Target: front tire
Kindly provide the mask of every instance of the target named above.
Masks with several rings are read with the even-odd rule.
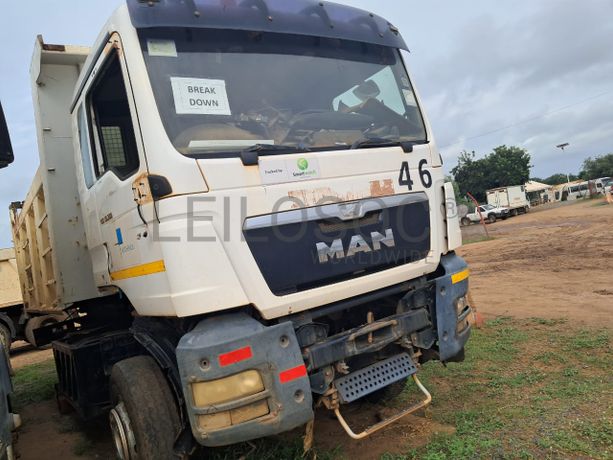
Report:
[[[147,460],[151,459],[170,460],[176,458],[173,447],[180,428],[179,412],[171,390],[163,374],[153,359],[148,356],[137,356],[114,364],[111,373],[111,394],[114,407],[108,415],[117,456],[121,460]]]
[[[490,214],[487,219],[489,223],[495,223],[496,221],[496,216],[494,214]]]
[[[471,221],[466,217],[465,217],[461,219],[461,222],[463,226],[467,226],[470,225]]]
[[[54,324],[60,321],[58,316],[52,315],[46,315],[42,316],[38,316],[30,318],[27,322],[25,328],[24,334],[27,341],[37,349],[41,348],[41,345],[37,343],[35,339],[34,332],[36,329]]]

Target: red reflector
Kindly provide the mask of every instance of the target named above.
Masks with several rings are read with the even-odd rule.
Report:
[[[253,356],[251,346],[247,346],[242,348],[234,350],[230,352],[225,353],[218,356],[219,363],[222,367],[237,363],[251,358]]]
[[[287,383],[296,379],[303,377],[307,375],[307,370],[304,364],[299,365],[299,366],[280,372],[279,377],[281,383]]]

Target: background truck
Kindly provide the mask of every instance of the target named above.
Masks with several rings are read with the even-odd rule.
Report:
[[[429,360],[461,361],[471,331],[467,265],[454,251],[462,242],[452,185],[445,182],[441,158],[405,65],[406,45],[395,27],[374,14],[328,2],[263,0],[254,2],[180,1],[146,2],[130,0],[109,19],[93,48],[46,44],[39,36],[30,68],[41,163],[26,199],[10,209],[25,308],[66,314],[66,320],[33,330],[37,344],[52,342],[58,376],[57,395],[61,410],[73,409],[86,419],[107,413],[119,459],[169,458],[188,455],[198,446],[220,446],[276,434],[304,425],[312,431],[315,403],[329,408],[349,435],[358,440],[429,404],[432,398],[416,376],[419,365]],[[345,422],[343,407],[366,396],[376,400],[401,389],[410,377],[423,394],[424,399],[357,433]]]
[[[9,349],[12,341],[18,334],[18,329],[19,321],[23,313],[22,298],[14,252],[11,247],[6,249],[0,249],[0,341],[7,351]]]
[[[511,216],[515,216],[519,213],[524,213],[529,212],[530,204],[525,191],[525,186],[521,185],[504,187],[489,190],[486,192],[487,198],[487,203],[495,207],[507,207]]]
[[[0,340],[8,353],[12,342],[16,340],[25,340],[37,347],[33,332],[37,328],[64,320],[66,317],[62,310],[56,309],[38,309],[30,303],[24,308],[22,292],[34,293],[34,291],[25,286],[21,288],[14,248],[0,249]],[[26,263],[22,263],[21,268],[31,264],[31,260]],[[21,280],[28,281],[25,273]]]

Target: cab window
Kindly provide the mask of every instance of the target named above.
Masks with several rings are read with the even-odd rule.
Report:
[[[94,184],[94,176],[89,137],[88,136],[88,131],[86,115],[82,104],[78,110],[77,118],[79,135],[79,142],[85,183],[88,189]]]
[[[126,87],[117,53],[114,51],[102,69],[89,94],[88,99],[90,114],[97,141],[94,145],[98,151],[96,170],[98,178],[107,171],[113,171],[119,178],[124,179],[130,176],[139,169],[139,158],[133,123],[131,116]]]

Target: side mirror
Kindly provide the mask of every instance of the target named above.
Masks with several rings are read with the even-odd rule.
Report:
[[[1,102],[0,105],[0,168],[6,167],[13,162],[14,158],[11,142],[6,121],[3,112]]]

